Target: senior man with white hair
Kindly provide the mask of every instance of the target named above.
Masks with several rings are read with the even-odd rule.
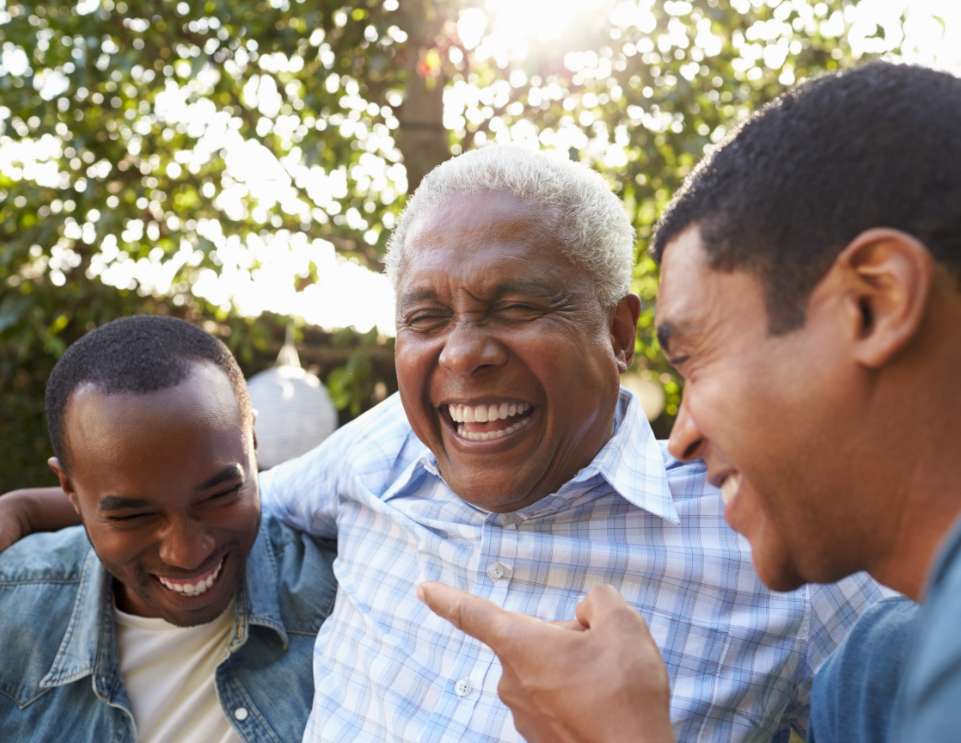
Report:
[[[261,475],[264,511],[314,535],[339,538],[334,570],[340,586],[335,609],[318,636],[314,664],[316,695],[305,741],[517,741],[522,733],[496,694],[502,668],[490,649],[460,632],[417,600],[415,587],[424,580],[443,581],[507,608],[547,620],[571,620],[577,603],[591,587],[610,583],[643,614],[664,656],[671,682],[673,730],[681,741],[786,741],[791,727],[804,731],[812,676],[860,613],[880,595],[863,574],[838,584],[774,595],[761,584],[751,566],[748,543],[725,526],[721,493],[707,482],[703,464],[675,462],[655,439],[637,400],[617,382],[632,362],[640,301],[630,290],[634,234],[619,202],[599,175],[565,159],[509,147],[490,147],[454,158],[432,171],[412,198],[393,239],[387,262],[397,293],[396,361],[400,393],[337,432],[314,451]]]

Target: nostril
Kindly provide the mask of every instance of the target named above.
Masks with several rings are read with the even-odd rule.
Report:
[[[696,458],[696,453],[699,448],[701,443],[700,441],[696,441],[687,447],[684,452],[682,458],[684,460],[688,460]]]

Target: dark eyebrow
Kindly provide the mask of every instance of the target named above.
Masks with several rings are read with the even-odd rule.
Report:
[[[100,512],[124,509],[142,508],[149,505],[147,501],[122,497],[114,495],[109,495],[102,498],[99,502],[99,508]]]
[[[99,503],[99,508],[101,512],[125,509],[133,509],[145,507],[152,505],[147,501],[114,495],[109,495],[102,498]],[[197,492],[205,491],[227,481],[244,478],[243,468],[238,464],[231,464],[196,488]]]
[[[238,464],[231,464],[223,469],[223,470],[196,488],[195,491],[203,491],[214,487],[226,481],[237,479],[241,479],[245,476],[242,467]]]

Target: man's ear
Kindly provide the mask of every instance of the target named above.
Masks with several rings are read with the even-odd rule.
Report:
[[[48,464],[58,477],[63,491],[67,496],[77,514],[81,515],[76,493],[62,465],[56,457],[52,457],[48,459]]]
[[[857,344],[855,359],[868,368],[879,368],[900,352],[916,335],[922,323],[930,294],[934,264],[933,257],[924,244],[907,233],[889,228],[873,228],[858,235],[838,256],[835,264],[847,274],[848,291],[845,300],[848,306],[852,333]]]
[[[629,293],[619,301],[610,312],[609,324],[611,341],[618,368],[620,374],[624,374],[631,365],[634,356],[637,324],[641,307],[639,296],[633,293]]]

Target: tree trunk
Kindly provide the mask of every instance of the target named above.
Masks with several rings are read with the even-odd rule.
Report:
[[[408,39],[403,63],[406,73],[405,101],[395,112],[400,124],[394,139],[402,154],[407,172],[408,194],[413,194],[425,175],[438,165],[450,158],[449,135],[443,124],[443,96],[445,81],[442,64],[435,69],[427,63],[429,53],[437,48],[437,39],[441,22],[436,9],[429,0],[410,0],[402,5]]]

